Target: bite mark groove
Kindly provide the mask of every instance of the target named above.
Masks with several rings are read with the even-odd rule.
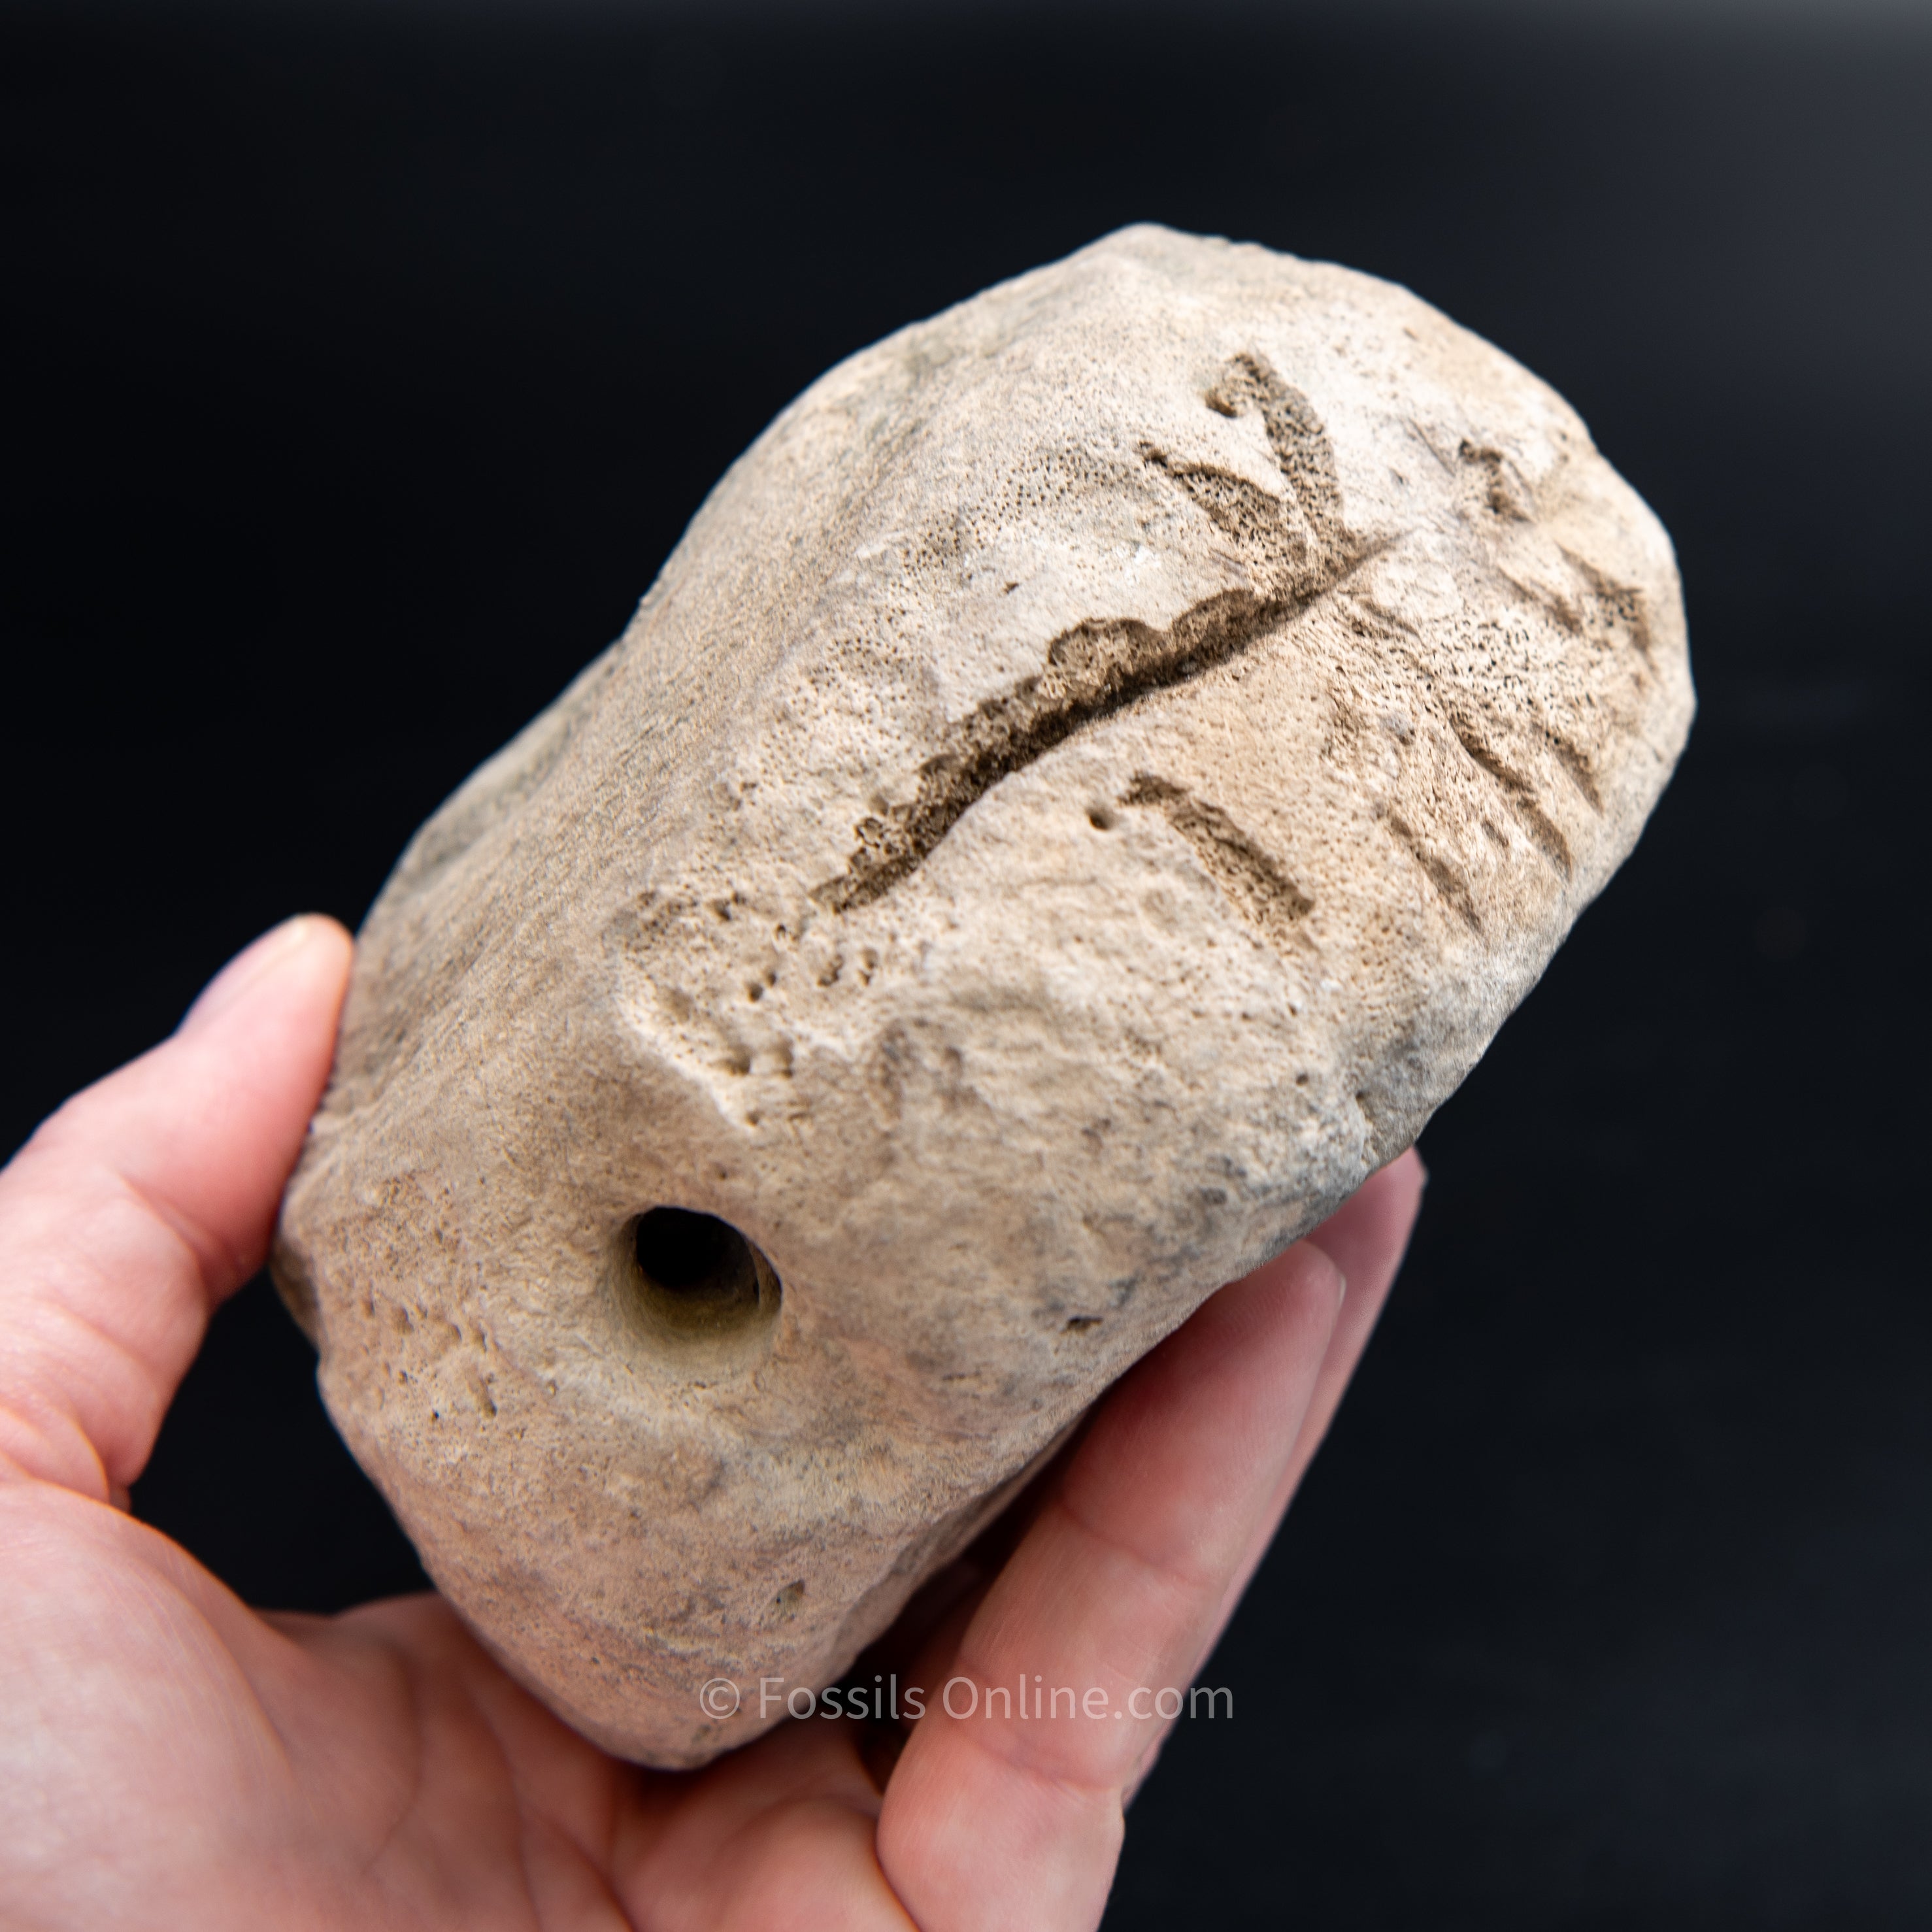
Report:
[[[1437,893],[1474,934],[1480,934],[1482,928],[1466,877],[1456,866],[1429,847],[1414,828],[1393,810],[1387,814],[1385,821],[1394,836],[1412,853]]]
[[[1566,883],[1573,876],[1573,854],[1566,836],[1543,808],[1528,778],[1510,765],[1489,746],[1465,713],[1453,712],[1449,720],[1456,738],[1471,760],[1496,780],[1515,814],[1530,837]]]
[[[1220,808],[1193,795],[1184,788],[1150,775],[1138,775],[1119,801],[1123,806],[1155,806],[1194,850],[1202,865],[1241,916],[1276,951],[1285,954],[1297,938],[1296,928],[1314,904],[1275,862]]]
[[[838,913],[876,901],[917,868],[970,806],[999,783],[1074,735],[1150,693],[1184,685],[1244,651],[1258,637],[1299,615],[1366,562],[1370,550],[1345,527],[1332,444],[1308,401],[1256,352],[1231,356],[1203,400],[1219,415],[1258,414],[1293,506],[1211,466],[1184,464],[1144,446],[1142,460],[1178,484],[1235,542],[1263,592],[1230,589],[1196,602],[1164,628],[1132,618],[1084,619],[1050,640],[1043,668],[950,726],[920,769],[914,797],[860,821],[844,873],[814,889],[813,898]]]

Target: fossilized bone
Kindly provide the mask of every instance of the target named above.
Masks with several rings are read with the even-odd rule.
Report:
[[[326,1401],[444,1589],[509,1666],[588,1735],[652,1762],[695,1762],[760,1727],[756,1703],[722,1720],[699,1708],[705,1680],[830,1682],[1119,1374],[1214,1291],[1304,1232],[1415,1136],[1633,844],[1683,744],[1693,705],[1677,578],[1665,535],[1548,388],[1404,291],[1335,267],[1142,227],[894,335],[831,372],[788,409],[714,490],[622,639],[423,827],[368,920],[332,1086],[284,1208],[278,1278],[319,1346]]]

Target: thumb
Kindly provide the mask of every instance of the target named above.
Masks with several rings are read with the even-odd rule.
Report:
[[[291,920],[256,941],[212,982],[171,1039],[67,1102],[0,1173],[0,1472],[38,1477],[104,1500],[124,1490],[140,1472],[178,1382],[198,1349],[211,1311],[262,1264],[282,1190],[327,1078],[352,947],[334,920],[313,916]]]

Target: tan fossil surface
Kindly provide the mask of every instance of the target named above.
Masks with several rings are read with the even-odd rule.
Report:
[[[509,1666],[588,1736],[650,1762],[694,1763],[761,1729],[758,1696],[722,1718],[699,1706],[706,1681],[829,1682],[1104,1388],[1214,1289],[1302,1234],[1417,1135],[1630,849],[1682,749],[1694,706],[1678,584],[1665,532],[1545,384],[1400,287],[1259,248],[1136,227],[904,330],[835,368],[786,410],[712,490],[622,638],[422,828],[366,922],[332,1084],[284,1206],[277,1276],[318,1346],[328,1407],[452,1600]]]

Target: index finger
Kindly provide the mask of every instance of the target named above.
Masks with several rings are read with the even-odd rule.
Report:
[[[970,1618],[951,1670],[952,1696],[930,1701],[892,1774],[879,1825],[880,1856],[889,1879],[921,1926],[946,1928],[1097,1922],[1121,1838],[1121,1802],[1164,1728],[1154,1694],[1186,1685],[1219,1629],[1236,1585],[1280,1508],[1333,1337],[1344,1282],[1333,1259],[1306,1241],[1210,1300],[1108,1395],[1008,1563]],[[1420,1181],[1410,1168],[1408,1213],[1378,1218],[1378,1235],[1350,1256],[1368,1273],[1392,1274]]]

